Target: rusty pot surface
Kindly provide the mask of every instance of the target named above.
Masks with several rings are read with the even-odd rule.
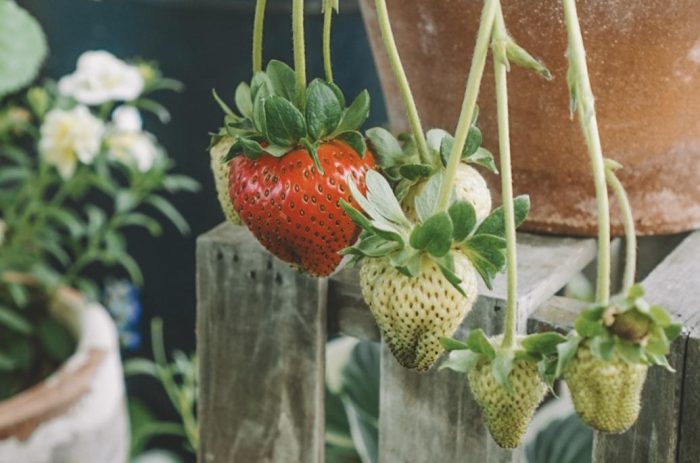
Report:
[[[669,234],[700,227],[700,15],[697,0],[582,0],[578,3],[605,156],[617,160],[626,167],[619,175],[629,194],[639,234]],[[589,159],[578,122],[570,120],[566,72],[566,35],[560,2],[549,0],[504,0],[503,6],[507,27],[517,42],[547,64],[555,79],[549,83],[531,72],[514,67],[509,75],[511,126],[515,193],[530,193],[533,209],[523,229],[572,235],[595,235],[597,225],[594,191]],[[398,46],[426,129],[436,127],[455,130],[477,29],[482,1],[473,0],[387,0]],[[372,0],[362,0],[362,6],[385,93],[392,130],[406,130],[407,122],[380,39]],[[489,58],[479,100],[481,110],[480,123],[487,147],[497,155],[497,131],[492,62]],[[622,230],[617,207],[612,200],[613,229],[618,235]],[[487,177],[494,193],[501,191],[497,176]]]

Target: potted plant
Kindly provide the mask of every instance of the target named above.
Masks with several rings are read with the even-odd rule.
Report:
[[[172,174],[172,163],[158,141],[141,127],[140,109],[166,111],[149,95],[156,90],[180,88],[179,83],[163,77],[155,64],[142,62],[127,63],[104,51],[92,51],[82,54],[75,71],[56,82],[48,81],[22,92],[4,96],[0,113],[0,366],[0,461],[83,461],[124,462],[127,456],[128,442],[123,381],[115,327],[104,308],[96,301],[101,292],[93,271],[121,266],[137,285],[142,279],[138,264],[129,253],[123,231],[129,227],[142,227],[156,236],[162,229],[153,212],[161,212],[184,232],[187,223],[162,193],[197,189],[197,183],[185,176]],[[16,43],[44,43],[39,26],[12,2],[0,2],[4,17],[20,27],[14,31]],[[2,76],[5,92],[27,83],[32,72],[18,77],[10,72]],[[3,59],[21,61],[37,50],[19,48],[19,55],[5,49]],[[34,75],[41,60],[34,60]]]
[[[696,180],[700,174],[698,155],[700,124],[700,87],[694,84],[700,75],[700,51],[696,33],[700,12],[695,1],[674,2],[672,9],[663,1],[625,2],[583,0],[578,3],[586,41],[592,82],[597,91],[600,129],[607,156],[613,157],[626,167],[620,178],[627,187],[635,218],[637,232],[644,235],[682,232],[700,226],[700,191]],[[513,145],[525,148],[524,155],[513,159],[515,192],[528,192],[534,205],[525,226],[528,230],[579,235],[595,235],[596,223],[591,174],[580,132],[567,113],[565,80],[567,46],[561,2],[515,0],[503,3],[504,15],[514,36],[546,62],[556,81],[551,83],[523,73],[512,75],[513,87],[528,90],[514,92],[510,100],[514,123],[511,129]],[[425,125],[451,130],[461,105],[458,96],[465,82],[479,22],[480,2],[465,0],[454,2],[388,1],[397,42]],[[361,0],[362,8],[385,93],[390,123],[396,130],[406,128],[406,118],[379,35],[373,0]],[[487,148],[496,150],[496,113],[492,72],[489,66],[480,97],[481,111],[480,122]],[[622,223],[614,208],[613,233],[622,234]],[[498,179],[488,174],[489,185],[496,188]]]

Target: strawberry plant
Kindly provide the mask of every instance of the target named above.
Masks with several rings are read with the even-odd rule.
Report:
[[[364,90],[348,105],[341,89],[333,83],[330,59],[330,14],[338,5],[331,1],[325,3],[324,61],[327,73],[326,80],[316,79],[307,85],[303,33],[303,2],[295,1],[293,15],[295,69],[274,59],[262,71],[262,19],[264,12],[264,1],[257,4],[254,32],[254,74],[250,83],[241,83],[236,89],[234,97],[237,111],[232,110],[215,92],[214,97],[225,113],[224,126],[212,139],[211,153],[217,188],[225,215],[232,222],[242,222],[271,253],[307,273],[318,276],[330,275],[342,260],[338,252],[356,240],[359,230],[339,205],[340,200],[352,202],[348,182],[351,178],[363,189],[365,173],[375,165],[372,153],[368,151],[360,128],[369,115],[369,94]]]
[[[574,0],[563,0],[569,42],[569,64],[568,81],[571,98],[571,111],[578,114],[592,161],[598,203],[599,243],[598,277],[596,303],[578,315],[574,329],[558,347],[559,354],[557,374],[562,374],[570,387],[576,411],[585,423],[602,432],[624,432],[636,422],[640,409],[640,399],[649,365],[659,365],[673,371],[666,358],[670,351],[670,344],[681,332],[681,326],[673,323],[670,315],[664,308],[649,303],[643,299],[644,292],[640,285],[635,285],[636,243],[634,222],[629,202],[623,186],[614,171],[621,166],[614,161],[604,159],[595,114],[593,94],[589,80],[584,47]],[[608,185],[612,188],[621,207],[627,246],[622,294],[610,298],[610,267]]]

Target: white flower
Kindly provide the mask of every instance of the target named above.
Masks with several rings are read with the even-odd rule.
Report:
[[[82,54],[78,60],[76,72],[60,79],[58,86],[60,94],[72,97],[80,103],[88,105],[97,105],[110,101],[130,101],[136,99],[143,92],[144,80],[137,67],[128,64],[106,51],[89,51]]]
[[[142,120],[139,110],[131,106],[122,105],[112,112],[112,122],[116,130],[124,132],[137,132],[142,130]]]
[[[116,130],[109,134],[106,139],[109,156],[114,159],[126,165],[135,166],[140,172],[146,172],[152,168],[159,154],[159,149],[152,134],[142,131],[120,131]]]
[[[90,165],[99,152],[104,131],[104,124],[91,113],[86,106],[78,106],[71,110],[54,109],[47,114],[40,130],[39,150],[45,161],[49,164],[55,166],[61,176],[66,179],[72,176],[79,161]]]

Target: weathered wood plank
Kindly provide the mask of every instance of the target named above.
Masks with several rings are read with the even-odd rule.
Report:
[[[267,253],[245,229],[228,225],[222,225],[200,237],[197,244],[197,276],[198,310],[197,330],[200,367],[200,396],[199,401],[200,442],[199,463],[259,462],[264,463],[323,462],[324,430],[323,386],[326,333],[326,281],[303,276]]]
[[[595,256],[596,249],[594,240],[566,238],[526,234],[518,234],[519,276],[519,294],[518,298],[521,311],[520,329],[524,330],[528,314],[530,314],[570,281],[573,275],[582,270]],[[375,322],[361,296],[356,269],[343,270],[330,278],[329,291],[329,317],[331,321],[331,332],[338,332],[366,340],[379,341],[379,334]],[[494,305],[499,311],[506,294],[506,279],[503,273],[495,279],[492,291],[480,283],[479,291],[482,298],[502,302]]]
[[[689,331],[673,344],[669,361],[678,372],[672,373],[660,368],[651,368],[643,392],[642,401],[644,405],[638,421],[628,432],[618,435],[597,433],[594,445],[594,462],[626,461],[655,462],[698,461],[700,453],[700,443],[697,438],[697,420],[700,415],[700,400],[697,395],[700,388],[700,375],[697,369],[700,358],[699,352],[698,337],[692,333],[700,320],[697,290],[700,286],[700,233],[695,233],[684,240],[643,282],[650,302],[661,304],[670,310],[675,320],[684,324]]]
[[[388,349],[384,348],[382,355],[380,434],[380,461],[388,463],[409,463],[435,461],[446,463],[470,461],[496,463],[525,461],[522,449],[511,452],[499,448],[488,434],[477,405],[471,397],[465,376],[449,371],[438,371],[434,369],[427,373],[421,374],[406,370],[395,361]],[[595,254],[594,240],[580,240],[529,235],[521,235],[519,242],[519,303],[523,313],[521,325],[524,332],[528,315],[562,288],[570,278],[588,264]],[[505,282],[501,276],[490,291],[482,288],[479,300],[458,331],[458,336],[464,336],[469,329],[480,327],[492,335],[502,331]],[[353,281],[352,277],[344,276],[337,282],[348,290]],[[355,300],[354,305],[360,305],[361,301]]]

